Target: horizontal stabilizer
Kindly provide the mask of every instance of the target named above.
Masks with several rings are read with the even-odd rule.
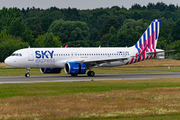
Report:
[[[162,50],[161,51],[153,52],[146,52],[146,54],[155,54],[159,53],[172,52],[176,50],[165,50],[167,51]]]

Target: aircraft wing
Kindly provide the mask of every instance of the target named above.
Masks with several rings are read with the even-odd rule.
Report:
[[[127,60],[130,58],[128,57],[122,57],[116,58],[118,57],[114,58],[103,58],[95,59],[91,59],[87,60],[89,59],[85,60],[77,61],[76,62],[88,63],[92,63],[97,64],[106,63],[110,64],[110,62],[119,61],[124,62],[122,61]]]

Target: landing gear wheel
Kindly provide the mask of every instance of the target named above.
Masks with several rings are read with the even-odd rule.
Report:
[[[77,76],[79,74],[71,74],[71,76]]]
[[[30,77],[29,70],[30,72],[30,68],[26,68],[27,72],[25,75],[25,77]]]
[[[27,73],[26,72],[25,77],[30,77],[30,75],[31,74]]]
[[[93,77],[95,76],[95,72],[93,71],[88,71],[87,75]]]

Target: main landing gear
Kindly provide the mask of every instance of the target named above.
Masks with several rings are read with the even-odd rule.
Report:
[[[93,71],[88,71],[87,73],[87,77],[88,76],[94,77],[95,76],[95,72]]]
[[[87,74],[87,76],[92,77],[96,76],[95,75],[95,72],[93,71],[88,71]],[[77,74],[71,74],[71,76],[75,77],[79,75]]]
[[[30,72],[30,68],[25,69],[27,70],[27,74],[26,72],[25,77],[30,77],[29,70]]]

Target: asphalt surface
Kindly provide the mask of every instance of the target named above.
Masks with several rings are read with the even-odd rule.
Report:
[[[26,83],[43,82],[57,82],[74,81],[90,81],[95,80],[93,81],[108,80],[121,80],[138,79],[147,79],[164,78],[180,78],[180,72],[171,72],[169,73],[152,73],[134,74],[102,74],[96,75],[93,77],[89,77],[86,75],[80,75],[76,77],[73,77],[69,75],[64,76],[58,75],[60,76],[32,76],[28,78],[27,78],[23,76],[4,77],[0,77],[0,84],[7,83]]]

